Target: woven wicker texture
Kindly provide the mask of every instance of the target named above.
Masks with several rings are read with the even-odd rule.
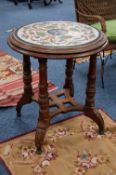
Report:
[[[101,29],[106,35],[108,37],[109,43],[103,52],[107,50],[115,50],[116,48],[116,42],[114,37],[116,36],[115,33],[111,33],[115,31],[115,26],[113,23],[113,28],[112,28],[110,29],[110,26],[109,29],[107,24],[106,25],[106,20],[112,20],[115,24],[116,16],[116,0],[74,0],[75,5],[75,9],[77,21],[83,23],[91,25],[92,24],[96,23],[100,23],[100,28],[97,29]],[[105,65],[103,60],[101,63],[101,71],[102,87],[104,87],[104,82],[103,78],[104,72],[104,67]],[[114,39],[111,39],[112,38]]]
[[[74,0],[75,2],[75,8],[79,10],[81,13],[89,15],[98,15],[103,16],[106,20],[111,19],[116,19],[116,0]],[[97,21],[94,20],[96,19],[90,18],[86,18],[80,15],[78,15],[77,18],[79,21],[87,24],[91,24]]]

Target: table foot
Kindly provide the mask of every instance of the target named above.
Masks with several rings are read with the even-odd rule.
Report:
[[[20,117],[21,115],[21,110],[23,105],[27,104],[32,102],[32,99],[31,98],[27,98],[27,96],[22,96],[22,97],[18,103],[16,107],[17,117]]]
[[[45,135],[46,133],[46,129],[42,129],[38,128],[36,129],[35,140],[35,145],[37,149],[37,153],[40,154],[42,153],[42,147],[44,140]]]
[[[100,135],[104,135],[104,121],[102,117],[102,116],[97,109],[86,109],[85,107],[85,115],[90,118],[98,125],[99,129],[99,133]]]
[[[40,148],[41,149],[37,149],[36,153],[39,155],[42,154],[42,149]]]

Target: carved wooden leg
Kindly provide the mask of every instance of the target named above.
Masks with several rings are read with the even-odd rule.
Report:
[[[65,88],[70,90],[70,94],[73,98],[74,94],[74,89],[72,76],[73,74],[73,59],[70,59],[66,61],[66,75],[64,87]]]
[[[47,75],[47,59],[38,59],[39,61],[39,75],[40,79],[39,84],[39,108],[40,106],[39,112],[39,116],[36,130],[35,139],[35,144],[37,148],[38,153],[41,153],[41,147],[43,143],[46,131],[47,127],[48,129],[50,118],[48,106],[49,104],[48,94],[48,90]]]
[[[99,127],[99,132],[100,134],[104,134],[104,123],[103,119],[101,115],[95,108],[95,103],[94,99],[96,87],[96,55],[92,55],[90,59],[89,69],[88,78],[87,86],[86,95],[85,110],[85,114],[96,122]]]
[[[26,55],[23,55],[23,76],[24,88],[24,92],[16,107],[17,115],[20,116],[20,112],[23,105],[31,102],[32,101],[32,97],[33,93],[31,83],[32,81],[31,70],[30,57]]]

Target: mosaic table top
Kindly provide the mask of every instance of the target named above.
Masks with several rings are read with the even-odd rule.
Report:
[[[99,38],[99,31],[92,27],[85,24],[69,21],[48,21],[44,22],[40,22],[34,23],[27,25],[20,27],[22,28],[17,29],[16,34],[19,39],[25,42],[30,44],[34,44],[39,46],[43,46],[48,47],[46,46],[55,47],[70,47],[87,44],[94,41],[98,38]]]

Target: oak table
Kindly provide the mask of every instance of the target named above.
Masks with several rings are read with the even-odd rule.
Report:
[[[47,129],[50,124],[50,119],[56,115],[61,113],[65,113],[71,111],[83,111],[86,116],[89,117],[96,122],[99,128],[99,133],[102,134],[104,133],[104,122],[101,115],[95,107],[95,100],[96,74],[96,59],[97,53],[104,49],[108,42],[104,34],[92,27],[84,24],[70,21],[44,21],[30,24],[23,26],[12,32],[8,38],[8,43],[11,48],[20,53],[23,54],[23,74],[24,88],[24,92],[16,107],[17,113],[20,117],[20,114],[22,106],[33,101],[33,100],[37,102],[39,106],[39,115],[36,129],[35,138],[35,144],[39,153],[41,149]],[[73,62],[74,58],[86,57],[84,56],[90,56],[87,85],[86,90],[86,95],[85,104],[80,104],[74,99],[74,95],[73,78],[72,79],[73,71]],[[65,59],[66,60],[65,81],[63,88],[61,91],[55,94],[53,93],[48,94],[47,71],[47,61],[52,59],[60,60],[62,65],[62,60]],[[31,73],[31,69],[30,56],[38,60],[39,64],[39,75],[40,79],[39,84],[39,97],[34,96],[31,84],[32,78]],[[50,109],[53,108],[53,110]]]

